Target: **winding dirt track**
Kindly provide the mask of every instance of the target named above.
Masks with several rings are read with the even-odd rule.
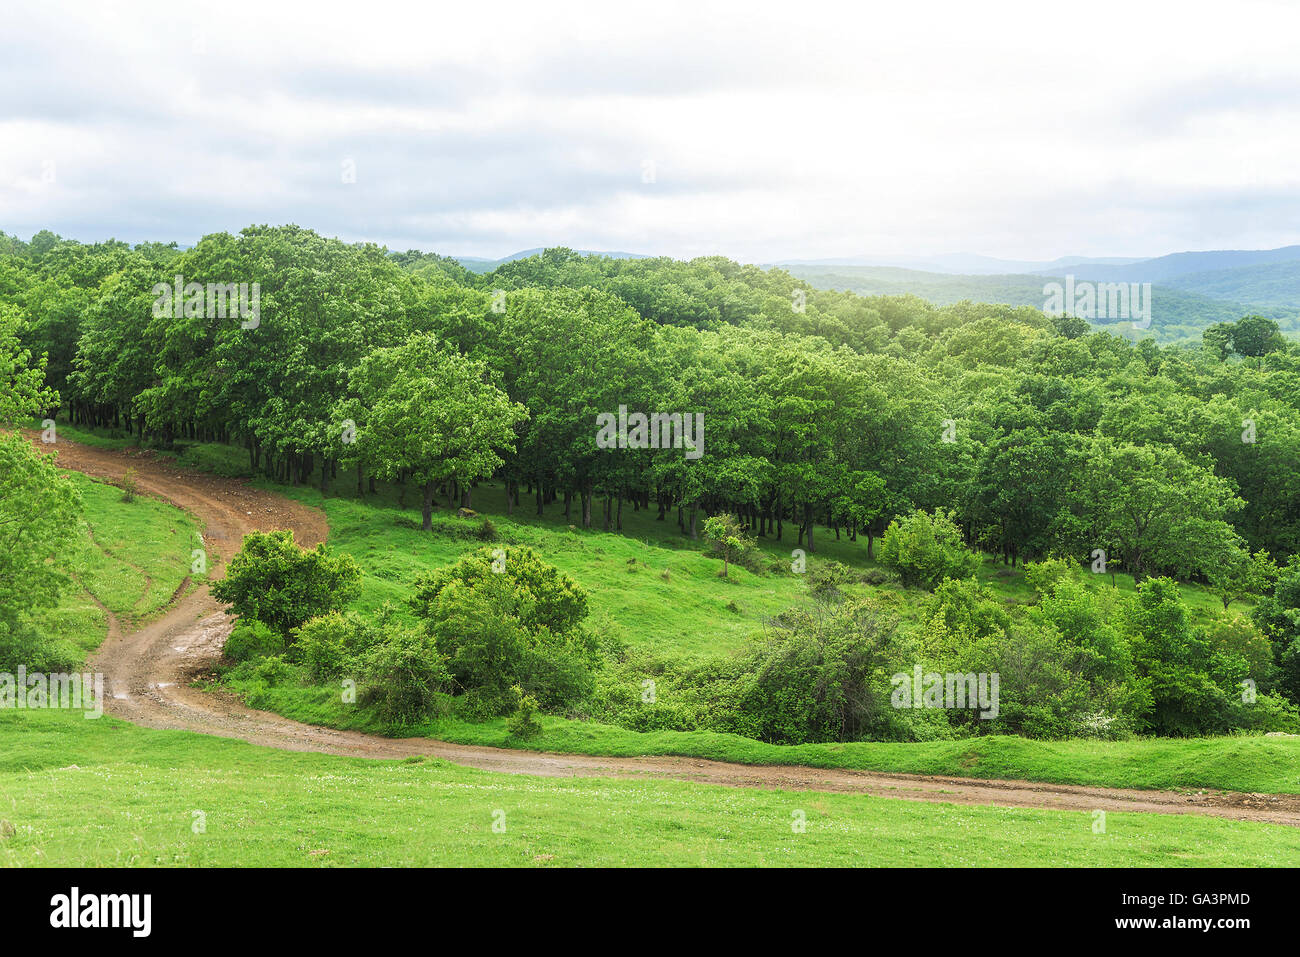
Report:
[[[228,694],[201,691],[189,686],[196,674],[206,671],[219,656],[231,623],[206,585],[174,601],[162,618],[128,633],[108,610],[109,634],[91,665],[105,674],[106,710],[116,716],[147,727],[185,730],[237,739],[279,749],[385,759],[427,754],[462,765],[499,772],[552,777],[632,777],[685,780],[728,786],[843,792],[953,804],[1087,811],[1103,810],[1205,815],[1300,826],[1300,796],[1217,792],[1185,793],[821,769],[797,766],[752,766],[681,757],[607,757],[533,752],[460,745],[422,738],[393,739],[302,724],[270,713],[250,709]],[[139,490],[188,511],[203,524],[205,547],[226,562],[237,550],[246,531],[292,529],[298,542],[308,546],[324,540],[329,530],[322,512],[237,481],[182,469],[147,452],[111,451],[59,441],[58,466],[111,482],[120,482],[128,466],[136,469]],[[38,450],[48,452],[35,433],[28,433]]]

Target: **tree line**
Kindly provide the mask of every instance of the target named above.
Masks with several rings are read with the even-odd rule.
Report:
[[[476,482],[502,481],[511,508],[558,509],[582,527],[620,528],[624,509],[649,509],[695,538],[703,517],[731,512],[754,533],[813,552],[822,533],[862,540],[869,555],[891,520],[919,509],[952,513],[967,543],[1016,564],[1060,553],[1146,575],[1206,578],[1248,565],[1261,552],[1283,561],[1300,546],[1300,429],[1300,350],[1258,316],[1211,327],[1203,345],[1162,347],[1028,308],[963,302],[939,308],[915,298],[817,290],[784,272],[715,258],[622,260],[551,249],[477,277],[447,257],[330,240],[295,226],[252,226],[237,234],[213,233],[188,250],[160,244],[76,243],[42,232],[26,243],[0,233],[0,303],[20,347],[43,362],[48,396],[41,414],[136,435],[143,442],[219,441],[245,447],[251,467],[285,483],[353,483],[363,495],[379,480],[410,487],[428,528],[433,507],[469,505]],[[599,447],[597,420],[619,411],[702,414],[707,452],[696,459],[678,448]],[[202,292],[235,283],[257,286],[261,322],[214,316]],[[158,284],[196,291],[159,311]]]

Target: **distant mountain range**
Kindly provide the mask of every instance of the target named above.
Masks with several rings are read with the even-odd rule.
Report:
[[[968,300],[1044,308],[1044,283],[1072,274],[1077,281],[1151,283],[1153,320],[1148,334],[1163,342],[1199,338],[1204,327],[1255,313],[1274,318],[1287,333],[1300,336],[1300,244],[1267,250],[1188,251],[1150,258],[1065,256],[1051,261],[1012,260],[962,253],[937,256],[860,256],[812,260],[786,260],[762,265],[780,267],[820,288],[848,290],[866,295],[915,295],[939,305]],[[542,253],[537,247],[495,260],[477,257],[457,257],[472,272],[487,273],[504,263]],[[583,254],[625,259],[651,258],[643,253],[579,250]],[[1129,330],[1131,323],[1122,321],[1115,326]]]
[[[1271,266],[1300,271],[1300,244],[1275,249],[1254,251],[1236,250],[1201,252],[1182,252],[1151,259],[1109,264],[1099,261],[1072,265],[1068,269],[1076,278],[1097,281],[1162,282],[1204,273],[1230,271],[1248,267]],[[1061,272],[1059,268],[1031,270],[1036,273],[1057,275]]]
[[[813,260],[784,260],[772,264],[784,267],[860,266],[893,267],[928,272],[969,275],[1052,273],[1061,270],[1087,266],[1120,266],[1142,262],[1137,258],[1071,256],[1049,261],[1008,260],[972,254],[961,253],[930,257],[890,256],[866,256]]]
[[[866,295],[915,295],[941,305],[965,299],[1044,308],[1046,283],[1072,274],[1077,282],[1152,283],[1152,324],[1149,334],[1164,342],[1198,338],[1206,326],[1255,313],[1273,318],[1290,334],[1300,334],[1300,249],[1300,245],[1270,250],[1185,252],[1145,260],[1131,261],[1066,257],[1049,264],[1019,263],[1036,268],[1000,274],[973,272],[959,274],[941,270],[902,269],[894,266],[823,263],[791,264],[782,267],[819,288],[842,289]],[[942,265],[974,260],[992,262],[982,257],[943,257]]]

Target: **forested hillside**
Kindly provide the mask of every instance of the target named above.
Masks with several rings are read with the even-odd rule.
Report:
[[[1240,266],[1235,268],[1190,273],[1168,280],[1168,285],[1172,288],[1224,300],[1248,301],[1273,314],[1294,316],[1299,310],[1296,305],[1300,300],[1300,260]]]
[[[780,543],[795,566],[832,536],[882,564],[902,587],[926,593],[915,649],[893,644],[879,608],[841,603],[828,621],[794,612],[780,622],[789,641],[875,635],[880,657],[852,665],[874,674],[926,656],[981,673],[1040,658],[1053,672],[1026,676],[998,727],[1039,735],[1207,732],[1292,725],[1300,692],[1300,647],[1293,612],[1300,552],[1300,352],[1269,319],[1235,317],[1208,330],[1203,344],[1134,343],[1033,308],[818,290],[786,272],[713,259],[600,259],[553,248],[477,276],[446,257],[338,242],[292,225],[209,235],[192,249],[67,242],[49,234],[0,241],[0,329],[16,369],[30,360],[47,378],[37,416],[115,431],[161,449],[185,441],[228,443],[244,450],[249,467],[280,483],[373,492],[378,479],[422,506],[424,532],[436,534],[435,509],[473,508],[476,484],[503,486],[507,512],[562,513],[575,528],[620,531],[628,510],[652,515],[687,541],[702,537],[723,563],[744,562],[753,538]],[[833,716],[804,714],[790,669],[809,648],[776,642],[744,664],[680,679],[736,709],[709,725],[775,741],[935,736],[939,731],[845,706]],[[581,677],[602,652],[582,635],[585,600],[530,551],[510,573],[535,594],[564,593],[539,627],[552,656],[533,688],[545,707],[568,708],[591,694]],[[487,551],[412,584],[411,602],[450,661],[455,685],[489,691],[489,714],[513,699],[508,673],[485,675],[445,623],[476,615]],[[1014,621],[974,583],[975,550],[1032,570],[1035,595]],[[1224,603],[1258,598],[1254,616],[1193,628],[1170,578],[1205,585]],[[1144,585],[1131,603],[1115,604],[1091,587],[1119,568]],[[819,565],[820,590],[831,593],[863,581],[834,562]],[[1268,707],[1242,712],[1235,689],[1247,679]],[[979,723],[944,717],[945,733],[974,733]],[[239,604],[234,570],[222,598]],[[281,639],[294,641],[298,622],[283,620]],[[292,553],[268,541],[261,560]],[[639,416],[665,415],[662,434]],[[346,593],[351,570],[330,570]],[[214,307],[214,287],[231,293]]]
[[[1198,273],[1153,283],[1150,295],[1152,318],[1149,328],[1136,330],[1128,319],[1095,320],[1097,327],[1131,339],[1151,338],[1162,344],[1198,342],[1206,327],[1251,313],[1273,318],[1288,335],[1300,334],[1300,299],[1286,296],[1298,273],[1295,262],[1258,267],[1242,267],[1218,273]],[[1122,275],[1139,277],[1122,281],[1144,282],[1139,265],[1119,267],[1069,266],[1051,274],[1017,275],[952,275],[886,267],[848,266],[791,266],[791,273],[820,288],[847,290],[862,295],[889,295],[912,294],[939,305],[969,300],[1044,308],[1045,300],[1044,284],[1062,279],[1067,272],[1087,281],[1109,268],[1132,270]],[[1098,282],[1121,281],[1109,278],[1097,278]]]

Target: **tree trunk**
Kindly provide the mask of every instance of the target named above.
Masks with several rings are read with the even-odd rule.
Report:
[[[422,531],[432,531],[431,519],[433,507],[435,483],[430,480],[425,483],[424,490],[423,509],[422,516],[423,520],[422,527]]]

